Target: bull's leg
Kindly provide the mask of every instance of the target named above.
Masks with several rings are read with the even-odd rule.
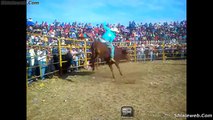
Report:
[[[92,69],[94,72],[94,62],[92,62]]]
[[[94,61],[95,63],[93,56],[92,57],[92,61],[91,59],[92,65],[92,69],[94,72],[95,67],[94,69]]]
[[[98,71],[99,61],[99,57],[97,55],[96,62],[96,68]]]
[[[99,58],[100,50],[97,50],[96,53],[96,58],[95,56],[96,60],[96,68],[98,71],[99,62]]]
[[[92,69],[94,72],[95,68],[95,65],[97,54],[96,55],[94,51],[92,54],[92,61],[91,59],[92,63]],[[94,56],[94,54],[95,54],[95,55]]]
[[[119,65],[120,64],[116,62],[115,64],[117,68],[118,69],[121,76],[123,76],[123,75],[120,69]]]
[[[109,64],[110,69],[112,73],[113,79],[115,79],[114,73],[113,70],[112,64]]]

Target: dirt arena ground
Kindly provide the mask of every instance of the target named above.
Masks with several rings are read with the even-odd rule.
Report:
[[[108,66],[100,66],[99,69],[94,72],[88,71],[83,71],[74,76],[72,75],[66,76],[62,79],[56,77],[42,81],[38,81],[31,84],[27,89],[27,120],[121,120],[121,107],[126,105],[134,107],[134,116],[132,120],[181,120],[186,118],[176,118],[174,114],[186,114],[186,60],[171,61],[173,60],[164,62],[160,61],[133,63],[121,63],[120,66],[124,75],[122,78],[114,65],[113,66],[116,78],[114,81]]]

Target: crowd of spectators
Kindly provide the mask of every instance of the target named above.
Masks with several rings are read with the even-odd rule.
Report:
[[[27,63],[28,67],[34,67],[36,68],[29,68],[28,73],[29,79],[33,76],[41,75],[41,79],[44,79],[44,75],[47,71],[53,71],[59,68],[58,64],[52,64],[59,61],[58,54],[58,42],[57,38],[59,37],[63,39],[61,42],[62,45],[70,45],[70,48],[62,47],[62,54],[70,53],[72,57],[72,66],[75,66],[77,68],[74,70],[78,70],[78,65],[83,64],[83,61],[78,61],[85,58],[86,54],[83,52],[84,40],[88,41],[87,45],[90,46],[90,41],[92,41],[91,37],[95,39],[103,34],[104,30],[102,24],[98,24],[94,26],[90,23],[76,23],[78,22],[69,23],[59,22],[55,20],[51,25],[46,22],[42,22],[40,25],[37,21],[34,25],[27,26],[27,33],[36,33],[34,34],[27,34],[26,45],[27,43]],[[166,23],[168,22],[160,23],[144,23],[146,24],[138,23],[137,24],[133,21],[130,21],[128,27],[120,24],[107,24],[110,28],[117,29],[120,31],[116,36],[114,42],[117,43],[125,42],[127,46],[135,43],[138,45],[137,52],[137,59],[145,61],[147,57],[152,61],[158,57],[162,54],[162,42],[166,43],[165,44],[165,52],[174,55],[177,51],[183,57],[186,51],[186,28],[187,24],[185,20],[179,22],[174,22]],[[68,38],[82,40],[82,42],[76,42],[69,40],[65,40]],[[34,66],[41,65],[41,72]],[[88,48],[86,51],[90,52]],[[30,18],[29,21],[33,21]],[[48,62],[49,66],[46,66]]]
[[[136,50],[137,50],[137,56],[136,54],[137,58],[137,61],[141,61],[140,60],[144,61],[148,60],[152,61],[158,59],[162,60],[163,58],[163,48],[164,46],[164,53],[166,58],[167,56],[167,59],[185,59],[186,57],[186,44],[165,44],[163,47],[163,45],[155,44],[150,44],[148,45],[142,44],[138,46]]]
[[[166,23],[168,22],[160,23],[149,23],[141,24],[143,23],[137,24],[133,21],[130,21],[128,26],[125,26],[118,23],[117,25],[115,24],[106,24],[111,28],[115,28],[119,30],[120,32],[116,37],[114,41],[117,42],[122,42],[137,41],[135,42],[143,41],[141,42],[154,40],[155,41],[161,41],[165,40],[166,43],[170,43],[178,41],[186,41],[186,28],[187,24],[185,20],[184,20],[180,22],[174,22]],[[36,21],[34,26],[28,26],[27,28],[27,32],[40,33],[43,35],[47,35],[53,37],[72,38],[77,39],[81,39],[86,38],[87,41],[92,39],[88,39],[89,37],[93,37],[94,38],[103,34],[104,32],[103,26],[102,24],[98,24],[94,26],[93,27],[91,23],[85,23],[87,24],[74,22],[71,24],[72,23],[57,22],[56,20],[51,24],[47,25],[49,24],[47,22],[43,22],[40,24]],[[29,44],[42,44],[42,42],[38,40],[41,39],[41,35],[37,37],[29,39]],[[48,42],[51,44],[54,44],[56,40],[54,39],[48,39],[44,40],[44,39],[41,41]]]

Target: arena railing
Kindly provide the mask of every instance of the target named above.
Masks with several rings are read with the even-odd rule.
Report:
[[[62,60],[62,48],[72,48],[73,45],[76,48],[83,48],[84,50],[84,59],[78,59],[78,65],[74,67],[69,67],[72,69],[78,67],[83,67],[91,65],[89,62],[91,53],[92,52],[88,51],[90,49],[90,45],[87,43],[91,43],[93,41],[86,41],[85,39],[81,40],[80,40],[69,38],[52,37],[47,35],[36,34],[32,33],[26,33],[29,35],[40,36],[47,40],[45,41],[46,45],[47,46],[37,45],[30,45],[32,46],[36,46],[40,49],[44,47],[49,46],[53,47],[57,46],[58,52],[59,62],[52,63],[55,64],[59,64],[59,70],[56,70],[50,73],[46,73],[45,75],[51,74],[53,73],[60,72],[61,75],[62,73],[62,63],[68,62]],[[138,61],[138,56],[137,51],[138,45],[135,43],[137,42],[113,42],[114,45],[121,47],[126,47],[129,49],[131,58],[134,62]],[[164,50],[165,44],[164,42],[163,44],[162,51],[163,52],[158,54],[161,56],[163,56],[159,59],[165,60],[164,61],[169,58],[171,59],[172,58],[170,55],[169,57],[167,56],[171,53],[165,53],[165,48]],[[57,41],[57,45],[47,45],[48,38],[56,39]],[[37,65],[39,66],[27,67],[27,70],[34,67],[39,67],[40,71],[40,76],[37,76],[29,79],[33,79],[36,78],[41,77],[41,65]],[[65,40],[72,41],[72,43],[64,45],[64,41],[67,41]],[[83,44],[83,46],[79,47],[80,46],[76,46],[76,42],[77,44],[78,42],[82,42]],[[82,60],[84,64],[80,64]],[[99,62],[102,63],[106,63],[104,62]],[[172,57],[174,58],[174,56]],[[46,65],[48,65],[47,63]]]
[[[84,59],[78,59],[78,65],[76,66],[70,67],[70,69],[78,67],[89,66],[88,62],[91,58],[87,57],[90,55],[87,55],[92,53],[87,51],[90,47],[91,46],[87,46],[87,43],[89,43],[92,41],[87,41],[84,39],[85,40],[80,40],[68,38],[52,37],[48,36],[44,36],[40,34],[28,33],[27,33],[28,35],[39,36],[48,38],[52,38],[57,40],[57,46],[58,52],[59,62],[53,63],[55,64],[59,64],[60,69],[56,71],[53,72],[60,72],[61,75],[62,73],[62,63],[64,63],[68,61],[63,61],[62,58],[62,48],[71,48],[73,47],[69,44],[70,45],[62,45],[62,40],[66,40],[73,41],[74,43],[75,48],[80,48],[78,45],[77,47],[75,43],[79,42],[83,42],[84,44],[81,48],[85,49],[84,50],[83,54],[85,55]],[[30,46],[35,46],[39,47],[40,50],[42,47],[46,47],[47,46],[35,45],[27,45]],[[34,67],[38,67],[41,68],[41,67],[41,65],[37,65],[39,66],[27,67],[27,71],[32,68]],[[40,70],[40,75],[35,77],[33,77],[29,79],[28,80],[36,78],[41,77],[41,69]],[[84,64],[82,65],[80,65],[81,61],[84,61]],[[49,73],[44,74],[47,75],[51,73]],[[56,45],[52,45],[50,46],[54,46]],[[36,57],[35,55],[34,57]]]

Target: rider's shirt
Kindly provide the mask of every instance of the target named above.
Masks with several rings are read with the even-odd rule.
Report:
[[[107,42],[113,42],[113,40],[114,40],[116,36],[114,32],[108,27],[107,28],[106,24],[103,24],[103,26],[106,32],[103,34],[102,38]]]

